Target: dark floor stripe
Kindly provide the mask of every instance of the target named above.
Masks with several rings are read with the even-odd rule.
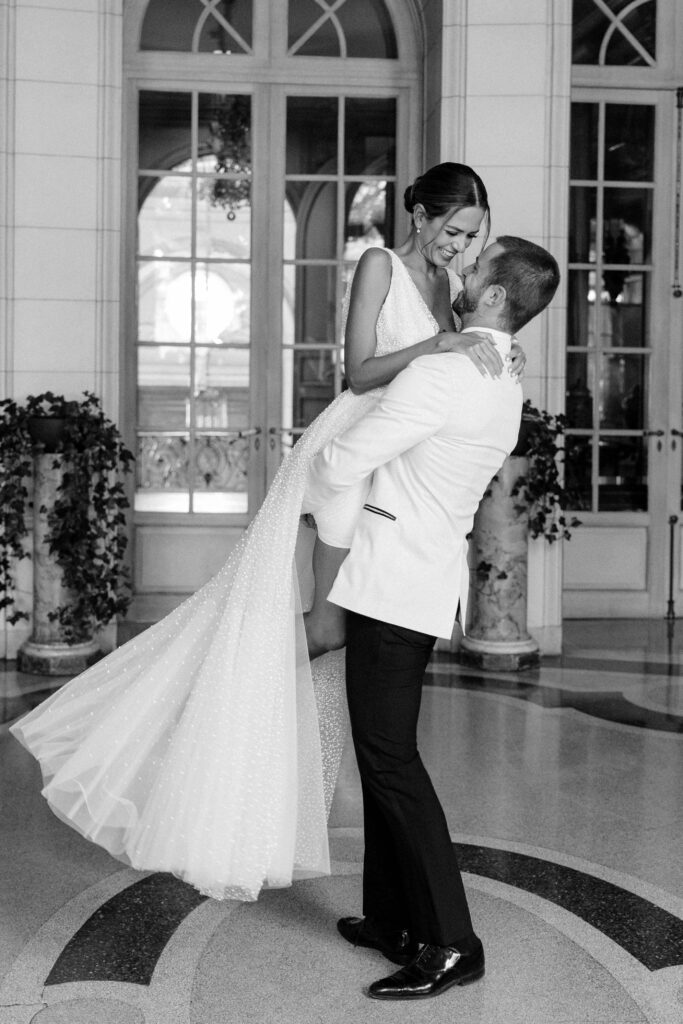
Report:
[[[683,921],[647,900],[627,890],[583,872],[554,862],[519,853],[468,844],[455,844],[462,870],[508,884],[541,897],[574,914],[618,944],[651,971],[683,964]]]
[[[427,670],[427,683],[435,687],[494,693],[512,697],[547,708],[566,708],[580,711],[592,717],[611,722],[636,727],[683,734],[683,716],[641,707],[627,700],[622,693],[616,691],[588,692],[548,686],[535,680],[530,680],[526,673],[521,673],[518,680],[501,678],[493,674],[475,674],[456,669],[449,673],[432,673]]]
[[[683,964],[683,921],[636,894],[583,872],[533,856],[470,844],[456,844],[458,859],[463,870],[504,883],[534,894],[571,912],[618,944],[651,971]],[[158,873],[141,880],[114,896],[95,912],[67,944],[49,974],[46,984],[86,981],[114,981],[148,985],[164,948],[186,916],[206,899],[193,888],[170,875]]]
[[[54,984],[79,981],[114,981],[148,985],[163,949],[187,915],[207,898],[190,886],[170,875],[158,873],[147,877],[123,890],[102,905],[85,923],[68,943],[55,963],[45,983]]]
[[[589,655],[583,656],[564,654],[557,658],[551,657],[544,658],[544,664],[562,668],[600,672],[617,672],[629,675],[652,675],[669,677],[674,681],[679,683],[683,682],[683,664],[678,660],[664,660],[660,662],[640,660],[636,657],[629,660],[619,660],[595,657]]]

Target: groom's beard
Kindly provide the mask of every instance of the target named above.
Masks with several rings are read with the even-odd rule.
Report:
[[[472,289],[468,290],[466,281],[463,289],[456,298],[453,303],[452,307],[455,313],[462,318],[464,315],[476,312],[478,305],[481,292],[481,289]]]

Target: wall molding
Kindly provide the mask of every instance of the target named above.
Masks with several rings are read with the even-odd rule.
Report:
[[[123,33],[123,0],[100,0],[98,19],[98,66],[99,70],[97,110],[97,178],[95,320],[95,390],[101,397],[105,409],[116,421],[119,411],[119,312],[121,296],[121,271],[120,248],[123,216],[121,190],[122,133]]]

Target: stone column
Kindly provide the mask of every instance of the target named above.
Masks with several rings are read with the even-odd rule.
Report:
[[[70,591],[64,586],[62,569],[49,551],[48,536],[48,515],[54,504],[64,471],[61,456],[39,450],[34,456],[34,496],[33,559],[34,567],[32,634],[19,650],[17,658],[19,670],[23,672],[50,675],[76,675],[103,656],[98,644],[92,640],[81,643],[66,643],[62,637],[59,622],[50,619],[50,613],[69,601]]]
[[[470,591],[470,625],[458,651],[458,658],[461,663],[487,669],[515,671],[539,664],[539,647],[527,632],[527,589],[528,515],[525,506],[511,493],[518,477],[527,471],[527,459],[518,457],[509,457],[490,486],[490,493],[482,501],[474,519],[471,550],[473,582]]]
[[[563,279],[551,306],[520,331],[519,340],[528,357],[523,392],[537,407],[562,412],[565,399],[566,298],[568,222],[571,72],[572,68],[572,0],[523,0],[421,0],[429,47],[425,88],[427,166],[440,161],[457,160],[475,168],[486,184],[497,235],[517,235],[533,240],[552,252],[559,261]],[[562,639],[562,545],[539,540],[529,542],[528,622],[544,653],[560,654]],[[474,242],[454,268],[458,270],[476,257],[480,242]],[[533,59],[519,60],[519,54],[533,54]]]

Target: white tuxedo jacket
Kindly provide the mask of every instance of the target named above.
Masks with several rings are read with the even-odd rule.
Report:
[[[386,389],[375,408],[327,446],[312,461],[302,510],[311,513],[342,492],[373,474],[369,496],[360,515],[349,553],[328,596],[333,603],[373,618],[435,636],[450,638],[459,604],[464,625],[469,580],[466,537],[486,487],[517,441],[522,403],[522,387],[505,371],[500,379],[483,378],[468,357],[455,353],[440,353],[415,359]],[[506,334],[491,332],[501,356],[509,354],[510,340]]]

